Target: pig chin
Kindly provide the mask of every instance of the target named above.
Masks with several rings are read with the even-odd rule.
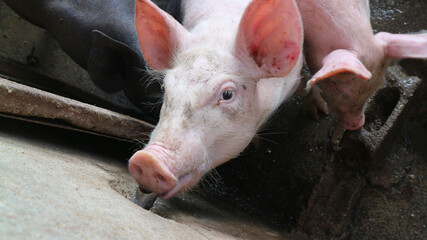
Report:
[[[186,162],[187,159],[183,159],[168,149],[159,144],[160,143],[150,144],[150,145],[134,154],[129,161],[129,170],[134,179],[136,180],[143,189],[159,194],[162,199],[169,199],[178,193],[189,189],[195,185],[200,179],[203,174],[203,165],[197,168],[176,167],[179,162]]]
[[[355,116],[341,116],[338,121],[338,124],[342,127],[348,130],[356,130],[360,128],[364,125],[365,121],[365,117],[364,113],[362,113]]]

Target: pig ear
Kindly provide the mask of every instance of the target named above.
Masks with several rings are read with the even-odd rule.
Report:
[[[180,24],[169,15],[154,4],[148,0],[136,0],[135,25],[141,49],[144,57],[151,68],[159,70],[170,68],[171,58],[174,52],[182,43],[189,36],[189,32]]]
[[[235,44],[235,50],[238,58],[245,62],[249,59],[259,67],[261,77],[281,77],[286,75],[293,69],[297,62],[300,55],[303,41],[302,24],[301,18],[294,0],[272,0],[268,1],[262,0],[253,0],[248,6],[245,11],[240,22]]]
[[[390,58],[427,58],[427,33],[417,34],[394,34],[382,32],[375,35],[376,40],[377,39],[385,45],[386,56]]]
[[[310,88],[319,81],[341,73],[351,73],[357,76],[362,79],[370,79],[372,75],[366,68],[359,60],[355,54],[347,50],[340,49],[332,52],[325,57],[322,64],[323,64],[321,69],[313,75],[313,76],[307,83],[307,88]]]

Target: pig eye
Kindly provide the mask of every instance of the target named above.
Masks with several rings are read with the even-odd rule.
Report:
[[[233,91],[229,89],[225,90],[222,94],[222,100],[226,100],[224,101],[230,100],[233,96]]]
[[[223,104],[221,103],[227,104],[231,104],[236,97],[236,87],[235,83],[231,81],[226,81],[228,82],[223,83],[221,87],[217,90],[221,90],[218,92],[217,93],[217,100],[216,104],[217,106]]]

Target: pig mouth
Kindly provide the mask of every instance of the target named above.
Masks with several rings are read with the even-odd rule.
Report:
[[[193,173],[189,173],[180,178],[179,179],[175,187],[171,190],[165,193],[160,194],[160,197],[164,200],[170,199],[170,198],[174,196],[178,193],[189,189],[194,185],[194,175]]]
[[[193,186],[195,181],[193,179],[194,174],[193,173],[189,173],[180,178],[177,182],[176,186],[172,189],[169,191],[162,193],[159,194],[160,198],[164,200],[170,199],[171,198],[177,194],[181,192],[189,189]],[[139,189],[142,193],[146,194],[150,194],[153,193],[153,192],[144,188],[144,186],[140,185],[139,184]]]

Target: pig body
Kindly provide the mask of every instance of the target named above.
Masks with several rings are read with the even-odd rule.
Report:
[[[370,16],[369,1],[365,0],[296,0],[303,19],[305,40],[304,45],[306,60],[311,72],[315,75],[307,84],[308,88],[316,84],[321,88],[331,109],[336,113],[340,126],[353,131],[363,126],[365,120],[364,115],[365,103],[383,81],[386,69],[393,58],[427,58],[427,34],[401,35],[382,32],[374,35],[370,22]]]
[[[284,100],[293,94],[300,82],[300,72],[302,64],[302,24],[296,4],[293,0],[250,1],[246,0],[190,0],[182,1],[183,26],[147,0],[136,0],[136,25],[142,51],[150,67],[164,74],[163,84],[165,92],[159,122],[152,134],[147,146],[133,155],[129,162],[130,173],[144,189],[160,194],[165,199],[194,186],[204,174],[213,168],[237,156],[249,143],[259,128]]]

